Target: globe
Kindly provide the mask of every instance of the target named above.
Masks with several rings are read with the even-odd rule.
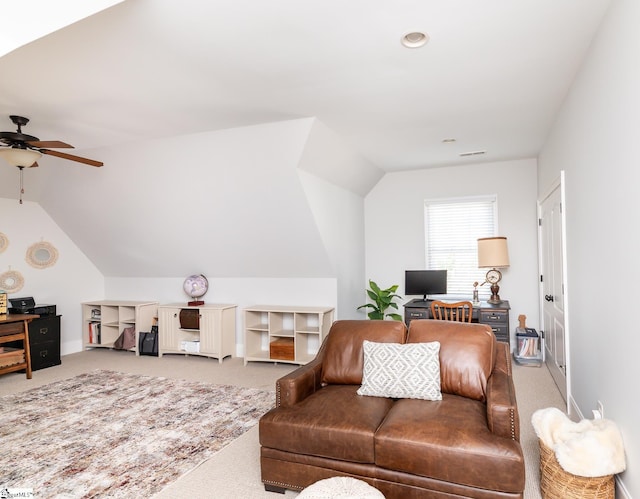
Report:
[[[190,296],[193,301],[188,303],[190,305],[199,305],[204,304],[204,301],[196,300],[207,293],[209,284],[207,279],[204,275],[201,274],[197,275],[192,275],[186,278],[183,284],[183,288],[186,294]]]

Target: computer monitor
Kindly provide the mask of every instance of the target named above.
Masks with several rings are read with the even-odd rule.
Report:
[[[427,296],[443,294],[447,294],[447,270],[405,270],[405,295],[422,295],[423,302],[427,300]]]

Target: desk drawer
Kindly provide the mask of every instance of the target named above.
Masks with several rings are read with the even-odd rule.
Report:
[[[480,315],[479,322],[486,324],[499,323],[508,324],[508,310],[481,310]]]
[[[0,324],[0,335],[4,336],[17,333],[24,333],[24,325],[22,321],[18,322],[13,322],[2,324]]]
[[[479,317],[479,322],[490,326],[498,341],[501,341],[509,343],[510,339],[509,326],[509,311],[505,309],[500,309],[496,310],[480,310]]]
[[[509,331],[507,326],[505,325],[496,325],[488,324],[491,326],[492,330],[496,337],[497,341],[509,342]]]
[[[29,324],[29,337],[31,346],[46,342],[54,341],[60,343],[60,318],[56,316],[53,317],[40,318],[33,321]]]
[[[405,320],[422,319],[430,319],[430,314],[429,310],[425,309],[410,309],[410,308],[405,310]]]
[[[52,341],[31,345],[31,366],[33,371],[61,364],[60,353],[60,344],[56,341]]]

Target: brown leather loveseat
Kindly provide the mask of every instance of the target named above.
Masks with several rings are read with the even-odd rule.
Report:
[[[319,480],[335,476],[348,476],[363,480],[380,490],[388,498],[522,498],[525,481],[524,459],[519,440],[519,422],[508,344],[497,342],[489,326],[430,320],[413,320],[409,332],[400,321],[335,321],[316,358],[313,361],[278,380],[276,384],[276,407],[262,417],[259,424],[262,480],[267,490],[281,492],[287,489],[300,490]],[[357,395],[363,380],[364,352],[362,343],[366,340],[377,343],[440,343],[439,358],[441,400],[429,400]]]

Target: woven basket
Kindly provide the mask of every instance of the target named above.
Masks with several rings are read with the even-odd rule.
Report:
[[[560,466],[552,449],[548,448],[543,442],[539,440],[540,454],[540,486],[543,499],[584,499],[588,498],[609,499],[615,499],[615,492],[614,475],[609,475],[598,477],[585,477],[574,475],[566,471]]]

